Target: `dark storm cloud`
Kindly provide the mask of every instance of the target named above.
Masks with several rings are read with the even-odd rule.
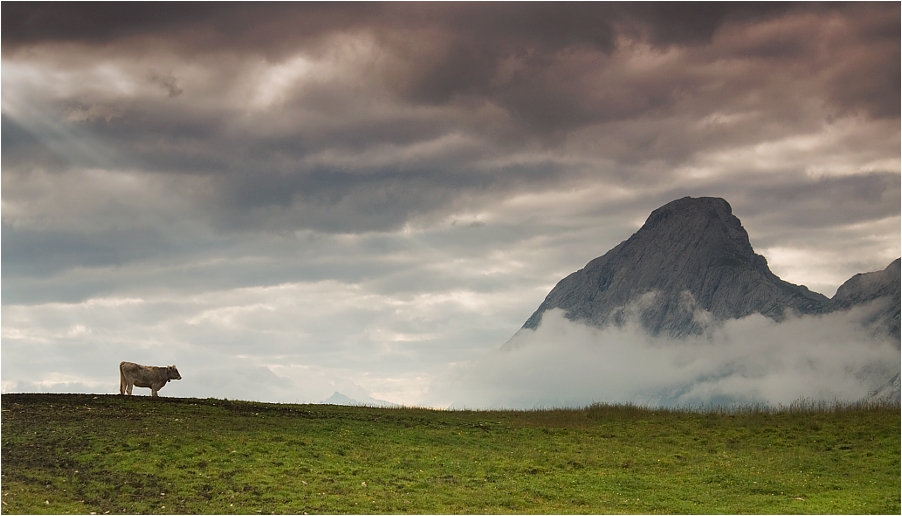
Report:
[[[540,4],[470,7],[459,14],[467,23],[454,24],[458,18],[450,16],[418,33],[430,35],[429,42],[414,51],[406,47],[403,54],[411,63],[402,93],[416,100],[439,104],[469,97],[487,98],[508,109],[516,121],[529,123],[532,130],[571,129],[581,125],[640,116],[669,115],[674,109],[685,108],[685,99],[705,101],[697,106],[700,111],[725,101],[740,102],[752,88],[761,88],[764,78],[748,67],[756,63],[771,67],[766,73],[791,73],[796,80],[808,74],[825,84],[805,84],[805,88],[817,87],[841,110],[865,109],[872,116],[898,115],[899,80],[898,67],[898,6],[868,4],[857,8],[814,4],[682,3],[640,3],[567,6]],[[630,41],[649,43],[653,57],[677,48],[691,53],[675,65],[625,77],[621,82],[602,73],[609,68],[617,74],[615,54],[629,49]],[[710,65],[717,61],[747,60],[744,74],[731,78],[728,71],[712,74],[699,69],[700,65]],[[845,17],[840,35],[822,35],[823,23]],[[839,41],[850,44],[846,52],[835,47]],[[748,29],[763,26],[764,34]],[[870,81],[855,80],[863,76],[872,77]]]
[[[399,60],[387,79],[397,95],[418,103],[444,104],[466,98],[488,99],[509,110],[513,119],[531,124],[532,130],[564,129],[651,113],[666,113],[694,90],[709,89],[720,79],[685,76],[683,83],[660,80],[659,71],[612,86],[599,83],[592,71],[609,66],[609,57],[622,46],[621,36],[647,42],[661,53],[674,46],[699,49],[710,45],[718,36],[753,24],[772,25],[781,15],[789,21],[786,30],[774,31],[737,48],[707,53],[710,59],[818,60],[816,73],[836,75],[827,86],[830,100],[843,109],[865,109],[874,116],[898,114],[898,58],[898,5],[864,4],[860,6],[768,3],[669,3],[599,4],[515,3],[458,5],[436,4],[243,4],[49,4],[4,6],[4,51],[9,54],[27,46],[65,42],[104,46],[117,41],[125,52],[141,38],[150,38],[177,53],[259,53],[274,61],[300,49],[312,55],[323,53],[325,37],[336,34],[373,33],[382,52]],[[802,23],[807,16],[826,21],[841,15],[848,17],[846,41],[859,44],[834,67],[820,62],[832,60],[835,48],[814,48],[823,25]],[[743,96],[740,85],[730,85],[733,99]],[[572,59],[572,52],[593,55],[594,59]],[[726,100],[715,93],[711,103]]]
[[[45,109],[39,124],[23,113],[13,123],[4,115],[5,174],[56,158],[81,167],[100,166],[207,177],[194,201],[212,212],[220,228],[312,228],[330,231],[394,230],[418,215],[441,214],[482,191],[504,198],[583,174],[593,166],[555,163],[485,165],[514,152],[539,153],[550,150],[586,161],[608,160],[605,170],[590,173],[625,187],[655,184],[701,154],[732,148],[739,142],[764,142],[818,129],[826,118],[858,113],[873,117],[898,117],[899,84],[898,4],[647,3],[333,4],[230,3],[216,4],[21,4],[3,5],[3,55],[10,60],[23,59],[27,52],[54,51],[74,57],[73,69],[87,70],[95,60],[120,67],[124,76],[104,75],[108,89],[62,96],[52,92],[28,101]],[[132,74],[148,84],[118,85]],[[87,141],[102,141],[106,149],[82,145]],[[56,143],[40,150],[38,142]]]
[[[159,233],[139,232],[132,228],[115,231],[101,231],[94,234],[90,234],[54,231],[42,232],[20,231],[9,225],[3,224],[2,231],[4,245],[2,249],[2,260],[5,268],[4,275],[46,276],[71,267],[82,267],[86,268],[115,266],[157,253],[166,253],[168,245]]]
[[[539,126],[552,113],[561,109],[569,116],[587,109],[603,117],[611,103],[586,102],[587,91],[567,91],[565,81],[558,81],[556,105],[541,106],[548,80],[549,64],[559,60],[561,52],[583,49],[609,55],[618,48],[620,35],[647,42],[661,51],[673,46],[704,47],[720,33],[755,23],[769,24],[779,17],[817,17],[824,20],[840,15],[848,16],[852,38],[864,45],[848,72],[840,70],[838,80],[832,87],[832,100],[845,107],[861,107],[885,115],[899,112],[890,108],[898,104],[898,61],[885,61],[887,50],[898,57],[898,4],[841,5],[765,3],[651,3],[620,4],[496,3],[463,5],[433,4],[280,4],[276,3],[126,4],[8,4],[3,7],[3,51],[8,55],[33,45],[68,43],[92,45],[121,45],[124,51],[144,38],[178,53],[259,53],[274,61],[301,48],[312,54],[323,52],[323,38],[337,33],[374,33],[381,47],[405,63],[392,80],[399,93],[421,103],[442,104],[467,96],[491,98]],[[811,56],[814,27],[802,25],[787,33],[770,34],[753,46],[736,49],[732,56],[803,59]],[[511,57],[522,59],[524,66],[510,84],[498,84],[498,72]],[[635,96],[649,99],[631,101],[644,107],[658,105],[661,92],[644,92],[641,84]],[[531,113],[526,98],[531,91],[541,107]],[[871,78],[867,82],[853,79],[864,74]],[[598,64],[574,63],[575,67]],[[565,101],[576,93],[572,104]]]
[[[181,37],[195,44],[206,39],[215,47],[257,48],[282,47],[286,40],[296,43],[334,31],[365,28],[388,31],[399,29],[439,29],[450,34],[462,34],[475,43],[489,41],[506,42],[508,50],[515,45],[556,50],[574,45],[588,45],[608,52],[614,49],[617,25],[628,25],[658,46],[708,43],[716,30],[727,21],[758,20],[794,10],[824,10],[830,7],[777,2],[727,3],[698,2],[586,3],[563,6],[556,2],[455,4],[437,3],[341,3],[215,2],[203,3],[135,2],[124,4],[96,2],[43,2],[39,3],[10,3],[3,7],[3,43],[14,47],[51,42],[106,44],[123,39],[166,36]]]
[[[466,168],[450,171],[441,162],[433,166],[423,165],[408,167],[362,167],[351,170],[336,168],[317,168],[286,174],[242,174],[222,178],[220,203],[227,210],[220,212],[222,229],[263,227],[276,228],[306,227],[329,232],[355,232],[382,231],[388,228],[399,228],[418,214],[425,214],[441,208],[466,205],[468,197],[481,203],[513,193],[525,185],[550,184],[562,178],[561,172],[545,164],[494,171],[490,174]],[[257,215],[245,216],[256,210],[262,210]]]
[[[857,48],[855,52],[847,54],[842,62],[835,67],[828,89],[832,102],[849,111],[861,110],[874,117],[893,119],[898,119],[900,112],[900,60],[900,40],[902,32],[899,22],[899,5],[868,4],[861,15],[849,19],[854,29],[854,42]],[[849,9],[854,9],[854,3]]]
[[[303,6],[261,2],[186,3],[176,2],[133,2],[129,3],[81,2],[76,5],[66,2],[40,2],[3,5],[3,30],[2,41],[7,50],[29,45],[49,43],[82,43],[90,45],[108,45],[124,40],[147,39],[161,41],[178,39],[181,44],[187,43],[183,50],[191,52],[218,49],[250,48],[262,51],[281,47],[286,38],[293,43],[329,31],[345,28],[355,20],[366,19],[380,9],[376,4],[364,3],[310,3]]]
[[[4,5],[3,44],[20,45],[53,42],[83,42],[91,44],[105,44],[121,39],[167,35],[187,37],[187,32],[200,28],[206,29],[206,33],[193,36],[195,43],[207,39],[216,47],[281,47],[286,38],[294,43],[329,32],[354,28],[395,29],[401,27],[439,27],[456,32],[463,30],[475,35],[500,39],[527,38],[553,47],[585,42],[608,48],[612,46],[611,22],[617,20],[619,8],[603,4],[574,6],[564,10],[554,3],[460,5],[433,3],[408,3],[403,6],[390,3],[295,3],[239,2],[184,4],[180,3],[134,2],[128,4],[84,3],[77,4],[46,2],[37,4]]]
[[[825,177],[808,181],[762,184],[747,193],[748,199],[756,199],[744,206],[749,215],[770,216],[772,221],[783,227],[809,228],[826,227],[834,225],[864,223],[898,215],[901,202],[899,173],[884,172],[865,174],[853,177]],[[788,214],[778,214],[778,206],[789,204],[797,208],[791,220],[772,220]]]

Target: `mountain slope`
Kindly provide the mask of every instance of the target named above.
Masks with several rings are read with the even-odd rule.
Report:
[[[623,325],[632,314],[649,334],[679,338],[703,332],[710,320],[725,320],[759,313],[775,320],[782,320],[786,312],[815,313],[822,311],[828,302],[827,298],[804,287],[785,282],[771,272],[764,257],[754,253],[745,230],[727,202],[719,198],[695,198],[685,197],[671,202],[653,211],[643,226],[630,238],[559,282],[522,328],[536,329],[545,311],[555,308],[563,309],[567,318],[596,326]]]
[[[836,293],[824,307],[824,313],[846,310],[854,307],[871,303],[875,304],[873,310],[863,322],[868,327],[879,333],[885,333],[900,339],[900,312],[902,308],[900,301],[900,259],[897,259],[883,270],[855,275],[838,288]]]

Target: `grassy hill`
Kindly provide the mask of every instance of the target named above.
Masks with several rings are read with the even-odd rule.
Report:
[[[755,408],[701,411],[651,410],[628,406],[597,405],[577,410],[517,411],[441,411],[421,409],[272,404],[221,400],[50,394],[3,394],[2,407],[2,513],[18,513],[299,513],[900,513],[900,414],[898,406],[851,405],[843,406],[810,405],[774,411]]]

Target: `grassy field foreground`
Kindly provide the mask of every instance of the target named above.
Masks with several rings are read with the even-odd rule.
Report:
[[[496,513],[900,513],[900,407],[808,407],[803,410],[674,411],[603,405],[573,410],[523,411],[449,411],[255,403],[220,400],[49,394],[3,394],[2,399],[2,513],[11,513]]]

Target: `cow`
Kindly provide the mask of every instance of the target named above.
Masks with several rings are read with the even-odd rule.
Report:
[[[158,397],[157,392],[171,380],[180,380],[181,376],[175,365],[163,367],[157,366],[146,366],[124,361],[119,365],[120,373],[120,395],[126,394],[131,395],[133,386],[144,387],[150,387],[153,397]]]

